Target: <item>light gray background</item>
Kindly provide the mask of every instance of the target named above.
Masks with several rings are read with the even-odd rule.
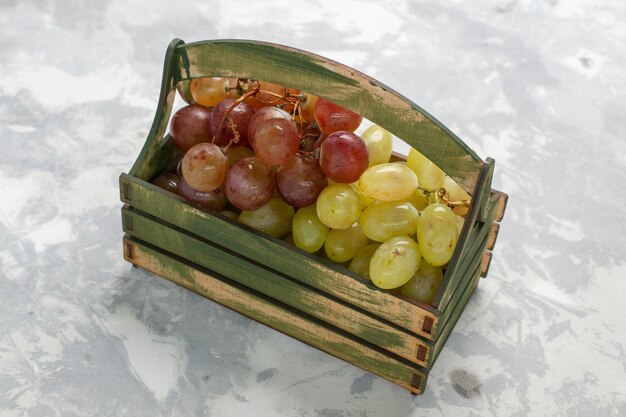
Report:
[[[622,1],[388,1],[308,1],[224,2],[32,1],[0,0],[0,416],[419,416],[626,415],[626,325],[624,320],[626,261],[626,3]],[[117,176],[130,168],[143,143],[155,112],[165,48],[174,36],[189,41],[218,38],[248,38],[283,43],[321,54],[359,69],[398,90],[440,119],[482,156],[496,159],[494,187],[511,194],[488,279],[482,281],[431,373],[425,394],[417,397],[381,379],[269,329],[123,262]]]

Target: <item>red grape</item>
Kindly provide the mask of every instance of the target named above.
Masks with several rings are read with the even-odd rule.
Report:
[[[266,120],[278,118],[279,119],[291,120],[291,116],[283,110],[276,107],[263,107],[254,113],[250,119],[248,126],[248,141],[252,147],[254,143],[254,135],[259,124]]]
[[[272,197],[274,190],[274,173],[272,167],[263,163],[256,157],[249,157],[240,160],[233,164],[228,171],[224,184],[224,190],[229,201],[236,207],[242,210],[256,210],[268,202]]]
[[[177,193],[178,188],[180,181],[181,183],[181,178],[177,174],[171,173],[164,173],[155,178],[151,182],[155,185],[170,192]]]
[[[368,153],[366,145],[360,137],[353,133],[345,131],[339,131],[331,134],[325,138],[320,147],[320,157],[319,162],[322,172],[331,180],[338,183],[351,183],[357,181],[362,173],[368,168]]]
[[[279,195],[288,203],[298,208],[313,204],[323,189],[327,186],[328,182],[321,170],[317,158],[296,155],[292,160],[278,169],[276,173],[276,185]]]
[[[319,98],[316,103],[314,109],[314,116],[321,131],[327,134],[339,131],[347,131],[352,132],[358,128],[362,121],[362,116],[329,101]]]
[[[245,103],[239,103],[231,112],[229,116],[240,136],[238,144],[242,145],[247,142],[249,121],[253,114],[254,110],[251,106]],[[212,137],[216,134],[227,110],[233,103],[236,100],[228,97],[215,106],[210,116],[209,125]],[[226,146],[234,137],[229,121],[227,119],[219,136],[214,143],[220,146]]]
[[[205,107],[197,104],[192,104],[184,107],[177,111],[172,118],[170,125],[170,133],[174,144],[183,151],[187,151],[195,145],[204,142],[210,142],[212,137],[209,125],[209,119],[211,115],[211,111]]]
[[[218,211],[223,209],[227,205],[227,200],[223,188],[219,188],[212,191],[204,192],[198,191],[189,186],[184,179],[179,183],[178,193],[185,198],[200,207]]]
[[[193,189],[204,192],[212,191],[218,188],[223,184],[228,166],[228,160],[217,145],[210,143],[203,143],[196,145],[187,152],[182,160],[181,169],[183,178]]]
[[[259,159],[263,162],[270,165],[281,165],[290,161],[298,151],[300,142],[300,135],[294,122],[290,120],[278,119],[270,119],[259,123],[255,131],[253,148]]]

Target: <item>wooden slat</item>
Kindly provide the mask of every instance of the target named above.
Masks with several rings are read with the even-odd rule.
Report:
[[[473,272],[469,273],[471,278],[466,288],[462,292],[462,296],[455,305],[455,306],[446,325],[438,337],[433,349],[432,356],[431,369],[435,364],[437,359],[450,335],[455,327],[458,321],[477,285],[480,278],[480,271],[477,267]]]
[[[280,240],[272,238],[253,229],[220,216],[193,207],[177,196],[136,178],[123,174],[120,178],[122,190],[127,189],[129,199],[122,194],[122,200],[133,207],[247,258],[338,298],[378,317],[431,341],[436,330],[438,321],[438,311],[431,307],[399,297],[394,294],[377,288],[369,281],[328,260],[303,252]]]
[[[379,82],[353,69],[315,54],[275,44],[249,41],[212,40],[180,45],[176,49],[180,57],[180,80],[214,76],[239,77],[263,80],[291,87],[317,95],[350,109],[388,130],[417,149],[443,170],[468,192],[473,190],[483,161],[460,139],[436,119],[411,101]]]
[[[426,367],[430,358],[430,344],[414,335],[380,320],[345,303],[327,296],[315,289],[301,284],[281,274],[254,263],[247,262],[239,256],[222,249],[131,208],[123,208],[122,213],[124,230],[127,234],[209,269],[226,276],[239,283],[361,338],[419,365]]]
[[[500,222],[503,219],[508,201],[509,196],[506,194],[502,192],[496,190],[492,190],[494,194],[498,195],[498,207],[495,219],[496,222]]]
[[[499,232],[500,224],[494,222],[491,227],[487,244],[487,249],[489,250],[493,250],[493,247],[494,249],[497,238]],[[497,215],[497,210],[496,212],[496,217]]]
[[[425,385],[427,374],[418,367],[391,355],[386,354],[367,343],[354,338],[342,331],[267,298],[260,294],[237,284],[228,278],[195,264],[187,262],[180,258],[150,246],[136,239],[124,238],[125,251],[126,259],[135,265],[157,274],[171,281],[277,330],[386,379],[407,389],[416,394],[422,393]]]
[[[489,267],[491,263],[492,257],[492,252],[488,250],[486,250],[483,254],[480,264],[480,273],[481,277],[486,277],[488,273]]]

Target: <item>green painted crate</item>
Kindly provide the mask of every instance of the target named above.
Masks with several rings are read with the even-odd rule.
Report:
[[[428,373],[481,277],[486,274],[497,232],[507,201],[507,195],[491,189],[494,160],[482,160],[458,138],[434,118],[405,98],[378,82],[354,70],[319,56],[279,45],[246,41],[206,41],[188,44],[175,39],[167,49],[161,91],[156,116],[145,144],[131,171],[120,176],[125,258],[129,261],[284,333],[391,381],[417,394],[423,392]],[[177,196],[149,183],[180,155],[166,131],[178,83],[195,78],[219,76],[257,79],[287,86],[312,93],[348,108],[390,131],[427,156],[472,195],[472,202],[454,255],[446,271],[441,288],[432,306],[419,303],[397,294],[378,289],[369,281],[330,261],[307,253],[215,213],[198,209]]]

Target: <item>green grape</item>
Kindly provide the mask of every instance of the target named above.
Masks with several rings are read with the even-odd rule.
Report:
[[[349,267],[350,270],[364,277],[369,279],[370,275],[369,271],[371,258],[380,245],[381,244],[371,244],[366,246],[359,250],[350,262]]]
[[[219,212],[221,213],[220,214],[232,220],[238,221],[239,217],[240,216],[236,213],[232,211],[228,210],[223,210]]]
[[[442,187],[445,189],[448,195],[448,199],[453,202],[467,201],[468,202],[470,201],[471,197],[467,192],[450,177],[449,176],[445,176]]]
[[[363,204],[358,196],[348,184],[343,184],[335,183],[325,188],[318,197],[316,205],[317,214],[321,222],[327,226],[334,229],[345,229],[349,227],[357,221],[363,208]]]
[[[418,212],[413,205],[407,202],[376,202],[364,210],[361,214],[359,222],[366,236],[374,241],[383,242],[397,236],[407,236],[415,234],[419,215]]]
[[[295,246],[310,253],[317,252],[323,246],[330,229],[320,221],[317,214],[316,205],[314,204],[309,206],[303,207],[297,210],[292,222],[293,238]]]
[[[324,244],[325,252],[329,259],[339,263],[346,262],[352,259],[361,249],[367,245],[368,240],[358,223],[354,223],[351,227],[344,229],[331,229],[328,234]]]
[[[403,201],[409,198],[414,192],[418,185],[418,180],[414,172],[405,165],[400,163],[385,163],[370,167],[362,174],[359,180],[359,186],[361,191],[367,196],[374,199],[384,201]]]
[[[380,288],[385,289],[390,289],[399,287],[409,281],[418,269],[421,261],[421,257],[418,244],[412,239],[408,237],[401,236],[395,237],[383,243],[375,252],[370,263],[370,276],[373,283]]]
[[[392,147],[393,141],[391,133],[381,127],[376,125],[372,125],[364,131],[361,137],[367,146],[369,157],[369,167],[380,164],[389,162],[392,152]]]
[[[239,221],[244,224],[275,237],[280,237],[291,231],[292,222],[294,215],[294,211],[293,207],[289,205],[279,198],[271,198],[269,202],[258,209],[253,211],[242,211],[239,217]]]
[[[411,279],[400,288],[401,293],[422,303],[427,304],[431,304],[439,289],[443,277],[443,273],[441,268],[437,266],[433,266],[424,260],[422,260],[418,269]]]
[[[407,165],[417,176],[420,187],[429,191],[434,191],[442,188],[445,174],[441,169],[419,152],[413,148],[411,148],[407,160]]]
[[[456,244],[458,240],[458,230],[456,217],[450,208],[443,204],[439,203],[435,203],[430,205],[422,212],[417,225],[417,237],[419,244],[420,251],[425,260],[434,266],[440,266],[446,264],[451,258],[454,252]]]
[[[456,215],[455,216],[456,222],[458,230],[458,235],[460,236],[465,220],[466,219],[460,216]]]
[[[428,206],[429,202],[427,194],[423,191],[417,188],[412,195],[407,199],[407,202],[411,203],[418,211],[422,211]]]

